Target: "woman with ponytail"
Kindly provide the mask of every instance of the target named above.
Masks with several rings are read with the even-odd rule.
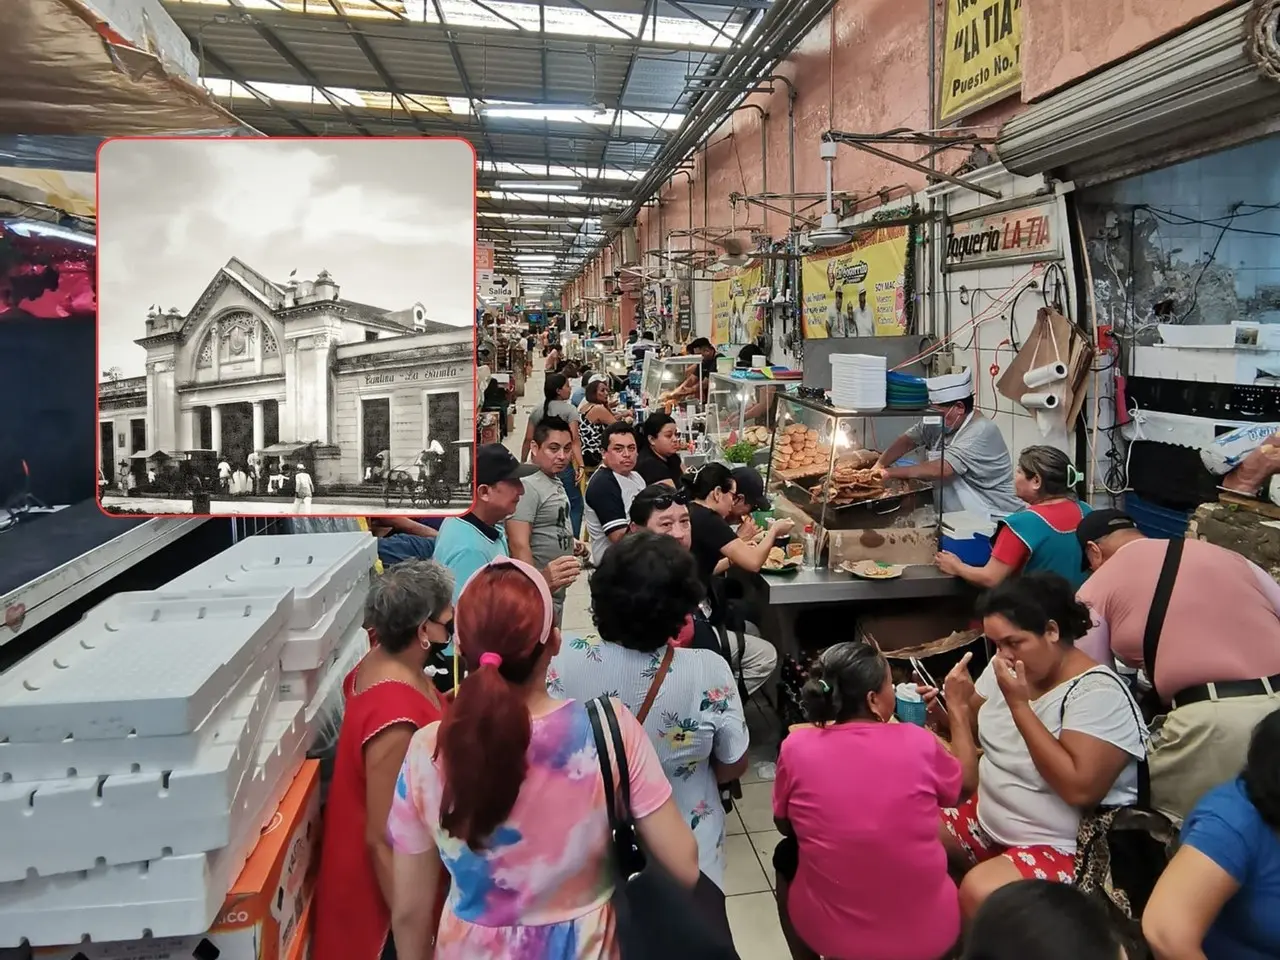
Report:
[[[912,724],[891,723],[896,699],[888,663],[875,647],[863,642],[843,642],[826,649],[812,665],[800,698],[809,723],[794,728],[781,745],[773,791],[774,820],[784,838],[773,853],[779,914],[794,960],[816,960],[820,956],[939,960],[952,949],[961,931],[957,888],[948,875],[946,854],[938,839],[938,808],[954,806],[961,798],[963,773],[961,765],[931,732]]]
[[[607,960],[616,956],[611,900],[614,881],[611,839],[594,738],[584,702],[551,699],[546,687],[549,661],[560,650],[561,638],[552,621],[552,598],[541,572],[520,561],[501,557],[478,570],[464,588],[455,608],[456,642],[470,669],[444,722],[425,727],[413,737],[398,781],[387,827],[394,853],[393,929],[398,960]],[[699,876],[697,845],[672,798],[672,792],[651,742],[632,714],[614,699],[629,767],[632,813],[648,855],[691,891]],[[453,880],[438,931],[433,929],[431,907],[442,880],[441,863]]]
[[[1060,449],[1040,444],[1026,448],[1020,454],[1014,478],[1015,493],[1028,506],[1007,516],[998,526],[989,561],[980,567],[967,564],[949,552],[938,552],[935,561],[940,570],[983,588],[993,588],[1017,573],[1039,571],[1057,573],[1078,589],[1088,575],[1075,532],[1080,520],[1092,510],[1077,498],[1075,491],[1084,478]]]
[[[528,462],[533,440],[534,429],[541,420],[548,417],[558,417],[569,424],[572,440],[571,460],[559,477],[570,502],[570,518],[573,536],[581,537],[584,506],[581,484],[585,477],[585,472],[580,431],[581,415],[578,409],[569,402],[572,388],[569,379],[562,373],[549,373],[544,380],[544,401],[530,410],[526,432],[522,445],[521,462]]]

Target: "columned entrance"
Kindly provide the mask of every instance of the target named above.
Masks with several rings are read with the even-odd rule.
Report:
[[[279,442],[279,403],[274,399],[255,401],[246,401],[197,406],[191,409],[192,425],[192,439],[196,448],[215,451],[235,467],[245,465],[249,454]]]

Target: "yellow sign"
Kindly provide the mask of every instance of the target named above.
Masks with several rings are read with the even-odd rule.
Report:
[[[760,333],[763,325],[760,315],[761,309],[756,303],[759,288],[763,282],[763,272],[761,264],[757,261],[744,267],[719,276],[712,282],[712,342],[717,345],[735,344],[744,345],[754,341]]]
[[[905,334],[906,322],[905,268],[908,251],[908,229],[905,225],[871,230],[856,236],[852,242],[803,259],[801,274],[803,297],[804,337],[812,339],[851,336],[897,336]]]
[[[1022,82],[1020,51],[1022,29],[1020,0],[947,0],[947,12],[942,54],[941,88],[939,92],[939,121],[948,123],[1020,91]]]

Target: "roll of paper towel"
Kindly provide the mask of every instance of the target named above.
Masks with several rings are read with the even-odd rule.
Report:
[[[1023,377],[1025,386],[1034,390],[1065,379],[1067,375],[1067,367],[1062,361],[1030,369]]]
[[[1026,393],[1021,398],[1021,405],[1030,410],[1054,410],[1060,405],[1060,399],[1056,394],[1048,393]]]

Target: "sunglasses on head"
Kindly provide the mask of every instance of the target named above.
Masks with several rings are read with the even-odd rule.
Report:
[[[689,501],[687,494],[682,491],[675,491],[669,494],[665,493],[646,498],[655,511],[662,511],[668,509],[674,505],[687,505]]]

